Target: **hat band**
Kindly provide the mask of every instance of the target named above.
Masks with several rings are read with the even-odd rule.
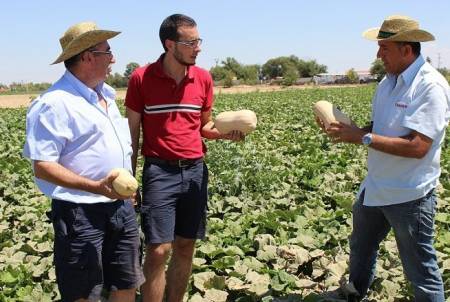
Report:
[[[377,38],[388,38],[397,34],[397,33],[386,32],[384,31],[379,31]]]

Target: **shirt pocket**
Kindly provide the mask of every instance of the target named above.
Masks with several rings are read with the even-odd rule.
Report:
[[[387,135],[390,136],[400,136],[407,135],[410,131],[409,129],[403,126],[406,111],[411,101],[407,98],[400,98],[395,101],[391,110],[392,110],[389,115],[389,119],[386,121]]]

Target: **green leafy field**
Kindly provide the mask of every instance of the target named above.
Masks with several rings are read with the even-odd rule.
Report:
[[[351,206],[360,181],[366,173],[366,149],[360,146],[333,145],[320,132],[314,121],[311,110],[312,103],[321,99],[326,99],[336,104],[362,126],[368,121],[373,85],[354,88],[291,90],[277,92],[234,95],[216,95],[215,113],[226,110],[253,109],[258,115],[258,129],[243,142],[209,141],[207,161],[210,169],[208,239],[198,244],[189,291],[189,301],[321,301],[317,294],[334,288],[347,276],[348,254],[348,237],[351,231]],[[25,126],[25,109],[0,109],[0,130],[2,141],[0,148],[0,301],[53,301],[59,299],[52,264],[52,248],[53,230],[44,212],[49,209],[49,201],[35,190],[29,163],[21,157]],[[381,247],[376,279],[370,297],[370,301],[407,301],[413,293],[404,278],[392,233]],[[436,216],[436,246],[445,283],[446,295],[450,296],[450,193],[450,136],[448,133],[442,152],[442,171],[438,214]]]

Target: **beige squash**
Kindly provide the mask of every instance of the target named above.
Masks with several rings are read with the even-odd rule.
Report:
[[[351,125],[351,119],[347,115],[342,112],[335,106],[329,102],[324,100],[322,100],[315,103],[313,107],[314,114],[324,123],[325,128],[329,127],[330,123],[335,122],[340,122],[344,124]]]
[[[257,118],[255,112],[248,110],[241,110],[239,111],[231,111],[223,112],[217,115],[214,121],[215,128],[222,134],[227,134],[233,130],[237,130],[245,134],[248,134],[256,129],[257,122]]]
[[[118,176],[113,180],[112,185],[115,191],[119,194],[123,196],[129,197],[133,195],[136,191],[138,187],[138,183],[136,179],[133,177],[129,171],[123,168],[116,168],[110,171],[110,173],[117,172]]]

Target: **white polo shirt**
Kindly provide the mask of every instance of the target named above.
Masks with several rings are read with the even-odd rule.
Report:
[[[403,203],[423,197],[432,189],[436,187],[440,173],[440,163],[441,145],[445,137],[445,131],[450,119],[450,93],[448,83],[442,75],[438,72],[420,56],[404,72],[397,77],[389,74],[381,81],[373,98],[372,109],[373,133],[384,136],[393,137],[405,136],[414,130],[432,139],[432,145],[425,157],[418,159],[402,157],[378,151],[369,147],[368,158],[368,174],[361,185],[358,195],[365,189],[364,205],[371,206],[382,206]]]
[[[103,83],[96,87],[95,91],[86,86],[67,70],[64,75],[47,91],[33,102],[28,110],[26,125],[26,141],[24,147],[23,155],[33,160],[56,162],[75,173],[93,180],[99,180],[103,178],[114,168],[122,167],[131,171],[131,139],[127,119],[122,117],[114,100],[115,92],[113,88]],[[41,179],[35,178],[36,183],[41,191],[51,198],[64,200],[79,203],[89,203],[108,202],[113,201],[105,196],[59,186]],[[97,92],[101,94],[107,104],[107,111],[99,104]]]

